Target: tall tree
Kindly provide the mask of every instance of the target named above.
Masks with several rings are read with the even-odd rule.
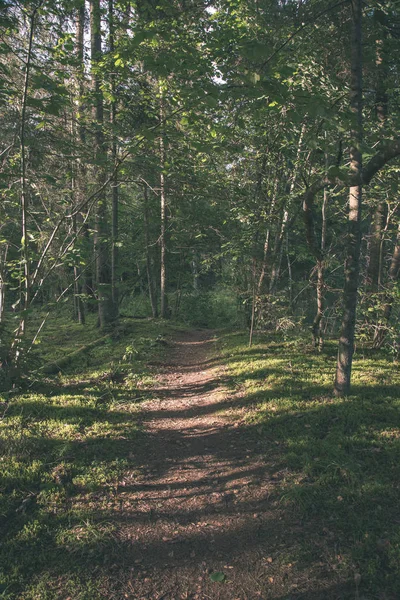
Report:
[[[94,246],[96,270],[96,281],[98,301],[99,327],[104,328],[110,324],[113,318],[109,258],[109,226],[107,200],[104,184],[106,177],[107,155],[103,129],[104,123],[103,95],[101,87],[101,79],[100,75],[102,52],[101,13],[100,0],[90,0],[91,54],[91,65],[93,100],[94,146],[94,166],[95,172],[94,177],[100,190],[97,195],[97,201],[95,227],[95,242]]]
[[[345,265],[344,311],[338,351],[338,355],[334,388],[335,395],[340,396],[348,394],[350,390],[351,375],[354,347],[359,271],[361,236],[362,177],[362,152],[361,147],[363,134],[362,105],[362,0],[351,0],[352,14],[350,102],[352,115],[352,126],[350,146],[350,170],[357,183],[350,187],[349,196],[348,228],[347,241],[347,253]]]
[[[117,139],[116,135],[117,105],[116,77],[113,70],[111,76],[111,102],[110,111],[111,133],[112,138],[111,149],[113,176],[111,183],[112,191],[111,231],[111,296],[113,307],[113,313],[114,319],[118,317],[119,308],[118,287],[117,283],[119,256],[118,222],[119,204],[118,171]],[[114,8],[114,0],[109,0],[108,9],[109,41],[109,49],[112,57],[115,49],[115,33],[116,35]]]

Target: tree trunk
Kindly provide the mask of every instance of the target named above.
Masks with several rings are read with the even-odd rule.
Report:
[[[380,348],[382,345],[386,335],[392,311],[394,297],[389,292],[385,296],[385,302],[383,310],[383,323],[377,327],[373,344],[374,348]],[[392,257],[389,269],[389,286],[392,288],[399,278],[400,266],[400,225],[399,223],[395,246]]]
[[[277,236],[274,251],[274,259],[269,288],[269,294],[275,294],[276,286],[280,276],[280,271],[282,258],[283,246],[290,220],[289,219],[289,214],[291,202],[291,198],[296,186],[299,168],[301,152],[302,151],[303,141],[306,130],[306,123],[303,123],[298,142],[296,158],[289,189],[289,197],[283,213],[280,232]]]
[[[73,126],[73,138],[77,138],[77,142],[83,150],[86,139],[82,120],[84,85],[84,34],[85,4],[84,0],[81,0],[76,12],[76,52],[78,64],[77,82],[78,84],[78,93],[77,110],[75,115],[75,119],[77,126],[77,131]],[[75,264],[74,269],[74,300],[75,314],[76,318],[81,325],[85,324],[85,309],[81,294],[83,290],[79,267]],[[85,195],[85,168],[82,159],[78,158],[76,162],[76,171],[73,183],[73,189],[77,206],[81,203]],[[77,234],[77,222],[82,220],[81,215],[77,215],[73,217],[73,223],[74,233]]]
[[[316,349],[317,346],[319,350],[322,351],[324,343],[323,342],[323,327],[324,299],[323,291],[324,289],[324,269],[322,260],[317,260],[317,311],[312,326],[313,344]]]
[[[324,313],[324,260],[326,245],[327,225],[328,193],[327,187],[324,187],[323,196],[323,201],[321,213],[322,218],[321,237],[321,254],[316,256],[317,260],[317,310],[312,329],[313,337],[313,346],[318,348],[321,353],[324,346],[324,327],[323,323]],[[326,173],[328,170],[328,154],[326,151],[325,158],[325,163]]]
[[[376,40],[376,81],[375,110],[377,119],[380,129],[384,129],[387,120],[388,112],[387,77],[387,62],[384,56],[384,46],[386,41],[387,35],[385,24],[386,17],[382,11],[378,9],[374,11],[375,20],[379,28],[379,39]],[[383,249],[384,241],[383,236],[387,215],[387,204],[381,201],[376,207],[373,218],[369,251],[369,261],[367,273],[367,286],[372,293],[378,291],[381,284],[382,276],[382,267]]]
[[[112,167],[114,170],[114,176],[111,182],[112,192],[112,212],[111,235],[112,240],[111,253],[111,293],[113,308],[113,317],[117,320],[119,311],[118,292],[117,278],[119,258],[118,239],[118,218],[119,202],[118,171],[117,166],[118,162],[117,149],[117,144],[115,131],[117,114],[116,87],[115,74],[111,73],[111,94],[112,98],[111,102],[110,113],[112,133],[112,146],[111,150],[112,156]],[[114,0],[109,0],[109,40],[110,52],[114,53],[115,37],[114,10],[113,4]]]
[[[162,86],[160,84],[160,112],[161,134],[159,143],[160,151],[160,215],[161,219],[160,242],[160,314],[161,318],[167,318],[167,313],[166,279],[166,224],[167,220],[165,182],[165,176],[164,172],[165,166],[164,128],[164,110]]]
[[[147,186],[145,183],[143,188],[144,200],[144,227],[146,251],[146,266],[148,285],[149,296],[153,318],[157,318],[158,314],[156,291],[156,287],[155,285],[153,263],[150,250],[150,241],[149,220],[148,193]]]
[[[91,60],[94,101],[93,119],[95,127],[95,167],[97,174],[96,179],[99,187],[103,185],[105,180],[106,158],[106,151],[103,132],[103,97],[100,84],[99,65],[102,53],[101,44],[101,19],[100,0],[91,0],[90,7],[91,43]],[[96,266],[96,279],[98,302],[99,328],[105,328],[110,324],[113,318],[111,291],[110,271],[108,263],[108,248],[107,237],[109,232],[107,212],[106,194],[104,188],[98,195],[95,225],[95,241],[94,245]]]
[[[257,259],[253,258],[253,262],[252,293],[252,304],[250,324],[249,341],[249,347],[252,347],[254,328],[255,323],[256,301],[256,260]]]
[[[0,327],[3,322],[3,318],[5,305],[6,277],[6,269],[8,249],[10,247],[6,243],[1,253],[0,264]]]
[[[268,255],[269,257],[271,230],[268,226],[264,242],[263,252],[263,256],[260,274],[257,286],[257,295],[260,295],[263,285],[267,271]],[[269,217],[271,221],[276,201],[278,190],[279,179],[276,176],[274,183],[273,194],[272,198],[269,213]]]
[[[21,246],[21,258],[23,273],[23,279],[20,283],[21,291],[21,315],[19,323],[12,345],[9,358],[10,362],[17,366],[21,353],[21,349],[20,345],[26,331],[27,317],[30,305],[31,293],[31,288],[30,269],[31,263],[28,230],[28,205],[27,188],[26,165],[26,142],[25,138],[26,116],[29,81],[32,59],[32,53],[36,16],[40,3],[33,11],[30,18],[28,50],[26,62],[23,92],[21,112],[20,135],[20,181],[21,191],[20,195],[21,217],[21,231],[22,235]]]
[[[382,278],[383,239],[383,230],[384,232],[387,216],[387,204],[382,202],[377,205],[374,213],[372,227],[369,250],[369,261],[367,273],[367,285],[370,292],[377,292],[380,286]]]
[[[347,257],[345,263],[344,310],[339,346],[334,391],[336,396],[344,396],[350,393],[351,376],[354,346],[360,254],[361,240],[361,223],[362,185],[357,185],[350,188],[347,245]],[[350,166],[353,175],[362,180],[362,156],[361,152],[362,132],[362,0],[352,0],[353,18],[351,52],[351,94],[350,99],[354,125],[351,133]]]

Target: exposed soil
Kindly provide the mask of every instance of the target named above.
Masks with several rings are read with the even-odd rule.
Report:
[[[287,599],[352,598],[327,571],[327,565],[321,562],[321,549],[315,546],[315,558],[308,555],[303,566],[298,559],[305,536],[311,535],[312,524],[299,523],[294,514],[287,513],[274,492],[286,474],[276,470],[275,453],[279,452],[244,426],[227,417],[225,410],[237,401],[224,386],[224,373],[213,357],[213,331],[196,331],[179,335],[169,349],[168,363],[162,367],[155,399],[147,402],[144,408],[144,438],[139,456],[140,472],[124,482],[125,487],[119,491],[122,517],[118,534],[119,542],[126,550],[118,571],[124,573],[121,583],[122,598],[161,600],[194,599]],[[224,582],[212,581],[212,573],[224,573]]]

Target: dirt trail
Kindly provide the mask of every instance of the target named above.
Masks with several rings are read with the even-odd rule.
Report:
[[[273,463],[265,459],[259,442],[220,413],[232,403],[227,390],[223,386],[223,373],[213,359],[213,332],[196,331],[180,335],[171,346],[168,361],[160,376],[155,398],[144,406],[145,432],[140,458],[140,476],[132,475],[121,495],[121,508],[125,518],[118,536],[128,551],[124,559],[126,579],[123,584],[125,598],[158,600],[199,599],[216,599],[303,598],[303,594],[290,597],[289,592],[298,588],[298,575],[293,579],[287,537],[287,518],[284,526],[279,506],[270,498],[274,486]],[[223,583],[213,582],[210,576],[213,572],[223,572],[226,578]],[[292,538],[298,524],[290,523]],[[321,597],[307,594],[307,598]]]

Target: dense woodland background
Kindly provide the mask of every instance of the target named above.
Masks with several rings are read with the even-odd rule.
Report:
[[[400,596],[400,531],[399,508],[400,457],[399,284],[400,258],[400,0],[0,0],[0,597],[9,600],[260,600],[398,600]]]
[[[30,348],[41,341],[48,323],[61,312],[85,325],[86,315],[97,311],[100,329],[115,328],[119,315],[173,318],[195,326],[248,326],[251,330],[283,330],[305,325],[322,352],[324,336],[340,336],[335,391],[338,395],[349,393],[354,337],[377,349],[384,347],[398,355],[399,287],[399,106],[400,5],[398,1],[252,0],[191,1],[43,0],[23,2],[0,0],[0,182],[1,196],[0,299],[2,386],[8,390],[30,366]]]

